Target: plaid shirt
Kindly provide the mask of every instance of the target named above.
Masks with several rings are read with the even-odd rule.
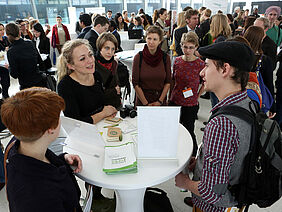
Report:
[[[202,150],[204,154],[203,168],[202,173],[201,180],[199,184],[198,189],[202,199],[193,198],[194,205],[204,211],[213,212],[222,212],[227,208],[216,207],[214,204],[221,200],[222,196],[214,192],[213,189],[216,185],[228,185],[229,180],[230,170],[240,143],[239,139],[239,135],[237,130],[235,126],[227,117],[223,116],[217,116],[212,119],[206,126],[204,133],[203,140],[203,145]],[[211,113],[223,106],[228,105],[234,104],[243,100],[247,98],[247,92],[243,91],[229,96],[224,99],[217,104],[211,111]]]

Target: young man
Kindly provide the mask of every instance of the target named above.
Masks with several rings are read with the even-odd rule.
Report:
[[[97,49],[96,46],[96,42],[100,34],[104,33],[102,32],[107,32],[109,27],[109,22],[106,17],[102,16],[95,16],[97,17],[92,16],[92,18],[93,28],[87,32],[85,36],[84,35],[84,39],[87,39],[92,47],[94,53]]]
[[[79,24],[82,29],[82,30],[78,36],[77,38],[79,38],[83,39],[87,32],[91,30],[91,26],[92,20],[91,22],[91,17],[90,15],[85,13],[86,14],[81,14],[79,18]]]
[[[113,19],[112,16],[112,10],[108,10],[107,13],[107,17],[108,21],[111,21]]]
[[[196,27],[198,23],[198,14],[199,14],[198,10],[195,10],[191,9],[187,11],[186,11],[184,16],[187,23],[187,26],[185,26],[176,30],[174,35],[175,37],[175,41],[176,51],[178,55],[178,56],[183,55],[183,53],[181,47],[181,38],[183,33],[187,33],[188,32],[193,31],[197,33],[196,28]]]
[[[194,176],[192,181],[187,174],[180,173],[175,177],[176,186],[190,190],[192,194],[195,211],[223,212],[228,208],[234,207],[237,203],[228,188],[229,185],[233,185],[238,183],[244,158],[248,151],[249,147],[251,132],[251,126],[247,123],[235,117],[227,115],[219,115],[210,120],[205,129],[203,139],[203,144],[198,153],[197,160],[190,164],[189,169],[194,169]],[[222,42],[200,48],[199,53],[206,58],[206,66],[200,73],[204,83],[204,90],[214,92],[220,101],[211,111],[213,113],[223,106],[230,105],[237,105],[249,109],[249,99],[245,88],[249,77],[249,71],[251,70],[254,59],[254,55],[251,49],[247,45],[237,42],[232,41],[228,42]]]

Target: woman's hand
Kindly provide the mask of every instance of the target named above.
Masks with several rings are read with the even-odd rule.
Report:
[[[79,173],[82,169],[82,162],[79,156],[77,155],[69,154],[65,154],[64,156],[66,163],[72,166],[73,166],[77,167],[74,169],[74,173]]]
[[[118,95],[120,95],[121,91],[120,87],[117,85],[115,88],[117,92]]]
[[[115,116],[117,112],[116,108],[110,105],[107,105],[106,107],[105,105],[102,111],[102,112],[104,115],[104,117],[110,117],[108,116],[114,117],[115,117]]]
[[[147,106],[161,106],[161,103],[157,101],[155,102],[151,103]]]

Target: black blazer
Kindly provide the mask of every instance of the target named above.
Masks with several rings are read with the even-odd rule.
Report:
[[[175,35],[174,33],[175,39],[175,43],[176,51],[178,55],[178,56],[183,55],[183,53],[181,47],[181,38],[183,33],[187,33],[188,31],[187,26],[185,26],[181,28],[175,30]]]
[[[86,26],[88,27],[83,28],[81,32],[80,33],[77,38],[83,39],[85,36],[88,31],[89,33],[89,29],[90,31],[92,27],[90,26]]]
[[[99,36],[93,29],[92,29],[88,31],[84,37],[84,39],[87,39],[92,47],[93,48],[93,52],[96,52],[97,48],[96,47],[96,42]]]
[[[49,56],[50,54],[50,39],[47,37],[43,39],[40,39],[40,42],[38,47],[40,55],[41,54],[48,54],[47,60],[43,61],[43,65],[40,64],[40,70],[42,70],[43,71],[48,69],[52,67],[51,61]],[[35,46],[36,48],[36,42],[33,38],[33,43]]]
[[[267,36],[263,39],[261,49],[262,47],[263,53],[263,54],[267,56],[271,59],[273,68],[275,69],[277,60],[277,46],[273,40],[268,36],[266,35]]]

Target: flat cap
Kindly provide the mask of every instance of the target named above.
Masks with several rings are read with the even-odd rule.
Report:
[[[202,56],[209,59],[216,60],[220,60],[224,62],[228,63],[232,66],[238,68],[243,71],[250,72],[254,64],[254,58],[255,60],[254,54],[251,48],[245,44],[240,42],[234,41],[225,41],[223,42],[215,43],[208,46],[203,47],[199,48],[198,52]]]

